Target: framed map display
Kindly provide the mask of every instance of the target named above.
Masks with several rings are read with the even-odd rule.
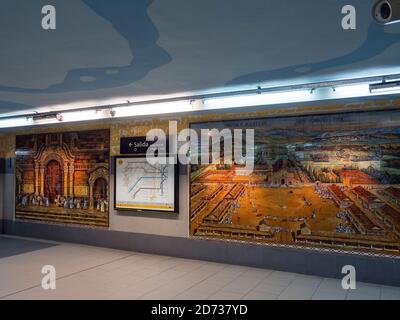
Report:
[[[114,206],[116,210],[154,211],[159,212],[174,213],[178,211],[177,202],[178,197],[176,192],[177,178],[177,164],[167,164],[149,162],[145,156],[120,156],[115,158],[115,189]]]

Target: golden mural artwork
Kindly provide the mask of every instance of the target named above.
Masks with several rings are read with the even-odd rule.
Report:
[[[75,224],[108,227],[109,223],[108,213],[109,209],[109,150],[110,146],[109,137],[109,130],[92,130],[94,131],[62,132],[16,136],[16,219]]]
[[[220,239],[228,239],[259,243],[269,243],[318,248],[326,248],[399,255],[400,247],[400,110],[388,110],[384,111],[343,113],[339,114],[266,118],[195,123],[190,127],[196,130],[207,129],[244,129],[253,128],[255,132],[255,166],[252,172],[242,169],[243,165],[237,163],[227,164],[191,165],[190,203],[190,235],[195,236]]]
[[[178,130],[189,127],[191,123],[215,121],[225,121],[245,119],[284,117],[330,113],[340,113],[352,111],[370,111],[400,108],[400,100],[385,100],[381,101],[367,101],[358,103],[323,105],[295,106],[281,108],[273,107],[256,111],[205,114],[177,115],[162,118],[140,119],[115,119],[100,122],[92,121],[71,124],[63,123],[54,126],[25,128],[16,129],[11,132],[0,133],[0,156],[4,158],[16,158],[16,136],[21,135],[31,136],[45,135],[49,132],[58,133],[104,130],[109,132],[109,155],[114,156],[120,155],[120,138],[131,136],[144,136],[150,129],[159,128],[167,130],[169,120],[178,120]],[[183,214],[191,214],[190,235],[199,235],[195,226],[197,220],[193,223],[193,205],[195,205],[193,193],[195,189],[195,181],[192,181],[191,212]],[[74,193],[81,198],[85,198],[90,192],[90,185],[74,185]],[[30,194],[35,194],[35,183],[30,182],[24,185],[17,186],[19,193],[24,192]],[[283,195],[278,193],[274,195],[275,190],[270,190],[271,194],[260,194],[256,191],[249,196],[267,197],[279,199]],[[104,226],[108,225],[108,216],[101,224],[92,224],[81,221],[79,223]],[[258,228],[262,230],[270,230],[270,225],[262,223]],[[313,229],[305,224],[302,230],[303,235]],[[372,244],[368,242],[359,245],[362,246],[370,248]],[[21,178],[21,172],[16,171],[16,180]],[[294,200],[293,204],[302,204],[298,200]],[[58,222],[57,218],[45,221]],[[297,192],[287,194],[295,197]],[[17,193],[16,202],[21,201]],[[328,244],[328,248],[337,246]],[[352,179],[344,176],[344,180]],[[353,235],[346,234],[350,239]],[[39,217],[35,220],[43,221]],[[244,241],[253,241],[251,238]],[[276,244],[281,242],[273,240]],[[17,218],[22,218],[17,213]],[[294,244],[300,244],[299,240]],[[340,243],[338,247],[344,247]],[[246,219],[240,222],[245,223]],[[279,207],[280,203],[275,204]],[[96,205],[96,214],[98,213]],[[321,242],[325,241],[325,237]]]

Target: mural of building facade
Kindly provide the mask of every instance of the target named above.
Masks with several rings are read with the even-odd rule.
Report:
[[[255,166],[252,172],[241,170],[242,165],[235,162],[231,165],[212,164],[191,166],[190,235],[203,237],[300,246],[341,249],[354,251],[400,255],[400,110],[388,110],[322,115],[281,117],[197,123],[191,124],[194,129],[255,129]]]
[[[24,135],[16,136],[16,219],[20,219],[99,226],[108,226],[109,188],[109,160],[110,138],[109,130],[93,130],[91,131]]]

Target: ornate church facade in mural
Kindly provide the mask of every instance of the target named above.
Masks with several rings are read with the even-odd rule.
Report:
[[[98,226],[108,226],[109,188],[109,130],[96,130],[90,131],[16,136],[16,218],[43,221],[79,224]]]
[[[255,164],[253,172],[242,170],[240,164],[225,165],[213,164],[191,167],[190,233],[194,236],[286,245],[341,249],[362,252],[370,252],[400,255],[400,111],[387,111],[269,118],[192,124],[193,129],[236,129],[255,128]]]

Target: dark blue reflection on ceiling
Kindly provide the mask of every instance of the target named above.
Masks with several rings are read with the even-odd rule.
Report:
[[[31,109],[35,108],[34,106],[25,104],[17,103],[16,102],[0,100],[0,113],[7,112],[12,112],[25,110],[27,109]]]
[[[391,33],[385,32],[385,27],[372,22],[369,27],[367,37],[363,44],[354,51],[342,56],[316,63],[306,64],[300,64],[283,68],[252,73],[240,76],[228,82],[227,85],[239,85],[286,78],[292,78],[313,73],[331,68],[343,66],[361,62],[375,57],[382,53],[394,44],[400,43],[400,34]]]
[[[133,58],[129,65],[121,67],[84,68],[71,70],[67,73],[63,83],[52,85],[47,88],[43,89],[22,88],[6,86],[0,86],[0,91],[27,93],[56,93],[70,91],[83,91],[118,87],[132,83],[143,78],[152,70],[170,62],[171,58],[169,54],[156,43],[159,37],[159,33],[148,15],[147,11],[153,0],[126,0],[122,1],[100,0],[82,0],[90,9],[110,22],[113,26],[128,42]],[[90,82],[81,81],[81,77],[92,79]]]

